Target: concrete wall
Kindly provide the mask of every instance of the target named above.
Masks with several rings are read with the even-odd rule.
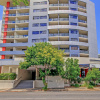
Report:
[[[0,80],[0,89],[10,89],[14,87],[14,80]]]
[[[48,88],[64,88],[64,80],[59,76],[47,76],[46,79],[48,84]],[[38,87],[43,87],[44,86],[42,80],[35,80],[35,86],[33,87],[40,88]]]

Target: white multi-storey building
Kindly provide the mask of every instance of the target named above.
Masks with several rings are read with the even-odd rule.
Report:
[[[77,57],[78,60],[79,58],[79,62],[82,72],[84,67],[85,69],[85,76],[87,73],[88,69],[90,66],[90,64],[95,64],[100,62],[97,58],[98,58],[97,41],[96,29],[95,12],[95,8],[94,3],[88,0],[30,0],[30,5],[26,6],[22,3],[18,6],[13,6],[12,1],[13,0],[0,0],[0,5],[4,5],[2,24],[2,30],[0,40],[0,65],[1,73],[15,72],[18,76],[19,78],[22,74],[19,74],[23,72],[23,74],[29,74],[31,72],[26,70],[21,70],[18,68],[19,64],[19,62],[24,60],[25,55],[24,52],[27,48],[27,46],[31,46],[38,42],[49,42],[55,47],[62,50],[65,50],[66,56],[67,57]],[[27,79],[29,78],[25,77],[22,79]]]

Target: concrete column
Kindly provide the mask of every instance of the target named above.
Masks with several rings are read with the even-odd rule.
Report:
[[[13,68],[9,67],[9,73],[12,73],[12,69]]]

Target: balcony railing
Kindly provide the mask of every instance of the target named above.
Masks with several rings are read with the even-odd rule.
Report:
[[[89,54],[89,51],[84,50],[80,50],[80,53],[84,53]]]
[[[70,52],[70,50],[68,49],[61,49],[60,47],[60,50],[64,51],[66,54],[66,52]]]
[[[49,4],[49,6],[69,6],[69,4]]]
[[[58,35],[63,36],[69,36],[69,33],[61,33]]]
[[[79,37],[88,38],[88,36],[86,35],[80,35],[79,33]]]
[[[7,24],[19,23],[28,23],[30,21],[28,20],[17,20],[15,21],[2,21],[2,24],[9,23]]]
[[[78,20],[78,22],[87,23],[87,21],[83,20]]]
[[[5,7],[4,10],[8,10],[9,8],[9,10],[18,9],[22,9],[29,8],[29,6],[23,6],[19,7]]]
[[[2,16],[20,16],[29,15],[29,13],[19,13],[15,14],[5,14]]]
[[[57,20],[62,21],[69,21],[69,18],[52,18],[48,20],[51,21],[59,21]]]
[[[25,28],[2,28],[2,31],[10,31],[23,30],[28,30],[28,27],[23,27]]]
[[[0,38],[28,38],[28,35],[17,35],[15,36],[1,36]]]
[[[57,34],[59,33],[55,33],[53,34],[49,34],[49,36],[69,36],[69,33],[61,33]]]
[[[80,8],[86,9],[86,7],[78,5],[79,9]]]

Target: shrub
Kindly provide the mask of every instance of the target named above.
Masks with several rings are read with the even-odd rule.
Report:
[[[71,86],[76,86],[73,84],[71,84]]]
[[[88,85],[87,87],[88,89],[92,89],[95,88],[91,85]]]
[[[75,84],[75,87],[80,87],[80,85],[79,84]]]
[[[84,80],[80,77],[78,77],[77,80],[78,83],[80,83]]]
[[[96,84],[95,83],[91,81],[89,84],[89,85],[96,86]]]
[[[0,75],[0,80],[12,80],[16,79],[16,74],[14,73],[3,73],[1,74]]]

